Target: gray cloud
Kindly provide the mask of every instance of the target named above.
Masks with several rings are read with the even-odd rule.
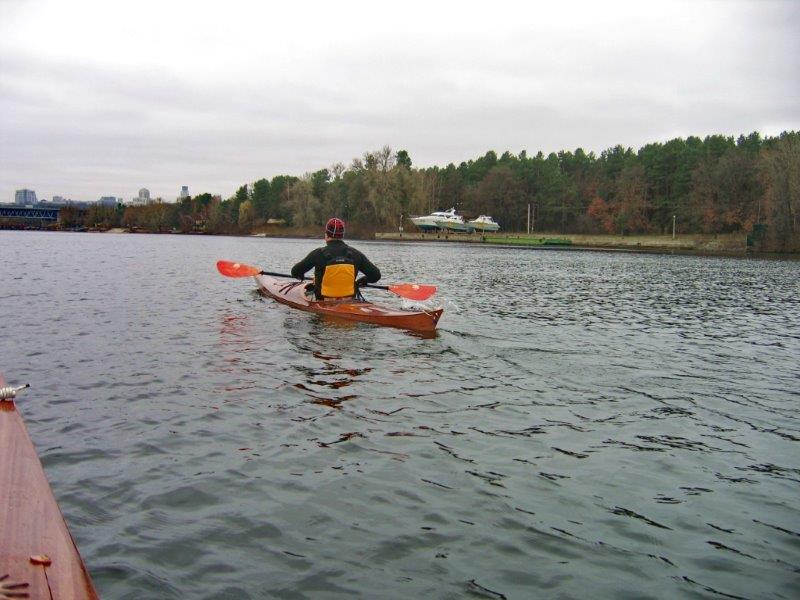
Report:
[[[572,4],[558,16],[517,3],[500,3],[482,28],[482,14],[406,28],[390,26],[391,14],[379,14],[355,25],[331,21],[306,32],[307,23],[273,23],[262,38],[246,37],[229,19],[210,29],[190,32],[164,56],[126,40],[87,59],[87,49],[49,48],[47,37],[23,47],[4,40],[31,26],[23,3],[3,3],[0,31],[0,201],[11,201],[15,188],[30,187],[41,196],[62,195],[91,200],[103,195],[133,196],[142,185],[171,200],[182,185],[227,196],[243,183],[284,173],[299,175],[386,145],[408,149],[416,165],[443,165],[483,155],[487,150],[545,152],[581,147],[596,152],[619,143],[634,147],[680,135],[736,134],[757,129],[769,134],[800,126],[800,41],[800,9],[792,2],[694,3],[610,5],[605,12],[570,20],[564,17],[591,4]],[[288,29],[278,41],[268,36],[278,26]],[[126,32],[138,24],[125,22]]]

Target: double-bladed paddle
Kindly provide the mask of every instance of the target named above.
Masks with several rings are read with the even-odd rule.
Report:
[[[387,290],[392,293],[404,298],[421,301],[427,299],[435,293],[437,289],[436,286],[419,284],[402,283],[387,286],[372,284],[361,284],[364,287]],[[228,261],[220,260],[217,263],[217,268],[222,275],[235,278],[255,276],[256,275],[268,275],[278,277],[294,278],[290,275],[286,274],[263,271],[256,267],[250,265]]]

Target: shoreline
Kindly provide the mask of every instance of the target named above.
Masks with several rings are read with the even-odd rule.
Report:
[[[748,245],[746,234],[684,234],[673,237],[669,235],[632,235],[628,236],[604,234],[517,233],[493,233],[475,234],[440,232],[436,233],[380,232],[375,234],[376,240],[406,243],[420,242],[463,243],[532,249],[591,250],[622,251],[656,253],[672,253],[733,256],[768,255],[784,256],[783,254],[757,251]]]
[[[539,232],[530,234],[520,233],[475,233],[471,234],[443,232],[436,233],[404,232],[358,232],[348,238],[355,241],[375,241],[404,243],[461,243],[533,250],[593,251],[630,252],[653,254],[674,254],[708,256],[753,257],[800,260],[800,254],[788,252],[773,252],[760,250],[748,245],[747,234],[681,234],[673,238],[669,235],[566,234]],[[213,233],[166,231],[162,232],[134,231],[124,228],[113,228],[106,230],[91,229],[77,232],[82,233],[146,234],[161,235],[218,235],[236,237],[311,239],[322,239],[315,228],[289,228],[248,233]],[[49,231],[63,233],[75,233],[76,231],[48,229],[27,229],[34,231]],[[0,229],[20,231],[22,229]]]

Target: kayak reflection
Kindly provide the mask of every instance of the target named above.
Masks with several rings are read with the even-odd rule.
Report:
[[[362,324],[334,319],[321,315],[315,315],[313,319],[307,320],[308,326],[300,336],[296,327],[291,327],[293,335],[289,336],[288,326],[287,335],[304,361],[292,367],[303,375],[303,380],[294,384],[294,387],[304,392],[312,403],[340,409],[342,403],[361,397],[350,388],[374,368],[364,365],[359,356],[369,355],[373,352],[374,342],[372,336],[359,335],[358,330],[367,328]]]

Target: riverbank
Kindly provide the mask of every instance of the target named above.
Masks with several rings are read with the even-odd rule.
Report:
[[[672,235],[597,235],[542,233],[523,234],[495,233],[477,234],[455,233],[380,232],[375,234],[375,239],[407,242],[424,241],[487,244],[508,246],[589,248],[665,252],[683,252],[717,254],[745,254],[748,250],[746,234],[714,234],[676,235],[673,239]]]
[[[348,232],[347,239],[352,240],[372,240],[406,242],[450,242],[536,248],[595,249],[660,253],[675,253],[742,256],[749,255],[797,259],[800,255],[796,253],[771,252],[748,246],[746,234],[686,234],[673,237],[669,235],[591,235],[581,234],[537,233],[530,234],[504,233],[467,234],[462,233],[378,232],[357,229]],[[317,227],[273,227],[260,227],[251,233],[207,233],[199,231],[186,232],[172,231],[153,232],[135,229],[120,228],[100,229],[48,229],[29,228],[38,231],[74,231],[94,233],[151,233],[189,235],[226,235],[246,237],[318,239],[323,237]]]

